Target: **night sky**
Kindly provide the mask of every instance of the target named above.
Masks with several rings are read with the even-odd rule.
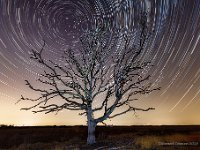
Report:
[[[137,112],[136,116],[131,113],[121,116],[106,123],[111,124],[121,125],[148,124],[200,124],[200,59],[200,0],[0,0],[0,124],[29,125],[63,125],[86,124],[86,118],[79,116],[77,112],[73,112],[65,110],[56,114],[34,114],[30,111],[20,111],[20,107],[30,106],[31,102],[23,102],[15,104],[22,95],[33,97],[38,95],[26,86],[24,80],[28,80],[34,82],[44,68],[32,60],[30,60],[30,55],[31,49],[35,49],[40,50],[45,39],[46,43],[44,54],[45,59],[50,59],[59,62],[65,48],[79,48],[79,38],[85,31],[94,27],[97,19],[106,24],[110,23],[110,30],[117,28],[123,28],[128,31],[132,31],[137,20],[136,17],[142,10],[148,12],[148,21],[155,33],[143,55],[144,59],[151,60],[154,65],[148,72],[152,77],[151,81],[157,86],[162,87],[161,90],[145,96],[140,97],[141,100],[135,103],[136,106],[147,107],[154,107],[155,111],[145,112]],[[59,99],[54,100],[59,103]]]

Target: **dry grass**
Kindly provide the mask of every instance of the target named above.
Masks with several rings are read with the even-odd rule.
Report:
[[[198,143],[200,140],[200,133],[186,134],[180,134],[174,133],[176,134],[166,135],[161,135],[163,136],[155,135],[149,135],[137,137],[135,140],[135,144],[141,148],[142,149],[173,149],[177,148],[184,149],[188,149],[193,147],[196,146],[195,150],[196,149],[199,143]]]
[[[7,149],[10,150],[41,150],[93,150],[104,150],[108,149],[123,150],[129,149],[134,150],[139,150],[137,149],[144,150],[156,149],[161,150],[170,150],[177,149],[186,150],[190,149],[191,150],[193,149],[196,150],[200,148],[195,145],[191,146],[171,145],[161,145],[161,143],[169,144],[172,143],[187,143],[191,142],[200,141],[200,137],[199,136],[179,134],[165,135],[154,135],[134,136],[136,135],[129,133],[131,134],[122,134],[119,136],[108,136],[107,138],[103,139],[98,139],[98,143],[96,145],[90,146],[86,145],[85,141],[84,140],[72,139],[68,141],[63,142],[41,143],[34,143],[30,144],[24,143],[14,147]]]
[[[78,150],[80,149],[78,145],[68,145],[68,143],[66,142],[55,142],[51,143],[42,143],[26,144],[22,144],[16,147],[13,147],[7,150]]]
[[[68,127],[21,127],[20,128],[14,127],[4,128],[0,128],[0,150],[4,149],[11,150],[103,150],[107,149],[124,150],[129,149],[133,150],[144,149],[156,149],[160,150],[181,149],[185,150],[189,149],[194,150],[200,149],[200,145],[183,145],[185,146],[177,145],[165,145],[168,143],[181,143],[200,142],[200,126],[147,126],[115,127],[97,127],[96,135],[97,139],[97,143],[95,145],[89,146],[86,144],[87,132],[87,127],[82,126]]]

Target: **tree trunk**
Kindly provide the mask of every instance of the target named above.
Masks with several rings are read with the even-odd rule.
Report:
[[[95,132],[96,124],[93,119],[92,111],[88,111],[87,117],[88,121],[88,131],[87,144],[90,145],[96,143],[95,138]]]

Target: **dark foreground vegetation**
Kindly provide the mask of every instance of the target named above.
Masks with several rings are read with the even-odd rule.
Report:
[[[64,150],[95,149],[97,150],[110,149],[160,149],[170,150],[171,149],[192,149],[196,150],[200,149],[200,126],[116,126],[112,127],[98,126],[96,131],[97,143],[91,146],[86,145],[87,133],[87,126],[56,126],[28,127],[24,127],[2,126],[0,129],[0,149],[6,149],[27,150],[25,149],[34,150]]]

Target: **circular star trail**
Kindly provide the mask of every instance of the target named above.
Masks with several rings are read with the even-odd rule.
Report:
[[[31,49],[35,49],[40,50],[45,40],[46,44],[44,58],[59,61],[64,49],[71,47],[79,48],[78,41],[81,35],[86,31],[94,27],[98,24],[108,24],[110,31],[118,29],[128,32],[133,32],[135,28],[139,14],[143,11],[147,12],[149,25],[152,31],[154,31],[154,35],[147,47],[143,53],[143,59],[151,60],[154,66],[147,72],[152,75],[152,80],[156,86],[163,87],[160,91],[145,98],[148,104],[160,108],[158,113],[162,113],[162,107],[166,114],[175,112],[185,114],[190,110],[197,109],[200,104],[200,64],[199,60],[200,56],[200,0],[186,0],[182,1],[176,0],[100,0],[15,0],[0,0],[0,101],[4,104],[0,107],[6,107],[6,101],[16,102],[20,95],[28,92],[27,88],[24,84],[24,79],[35,80],[44,68],[30,59],[30,55]]]

